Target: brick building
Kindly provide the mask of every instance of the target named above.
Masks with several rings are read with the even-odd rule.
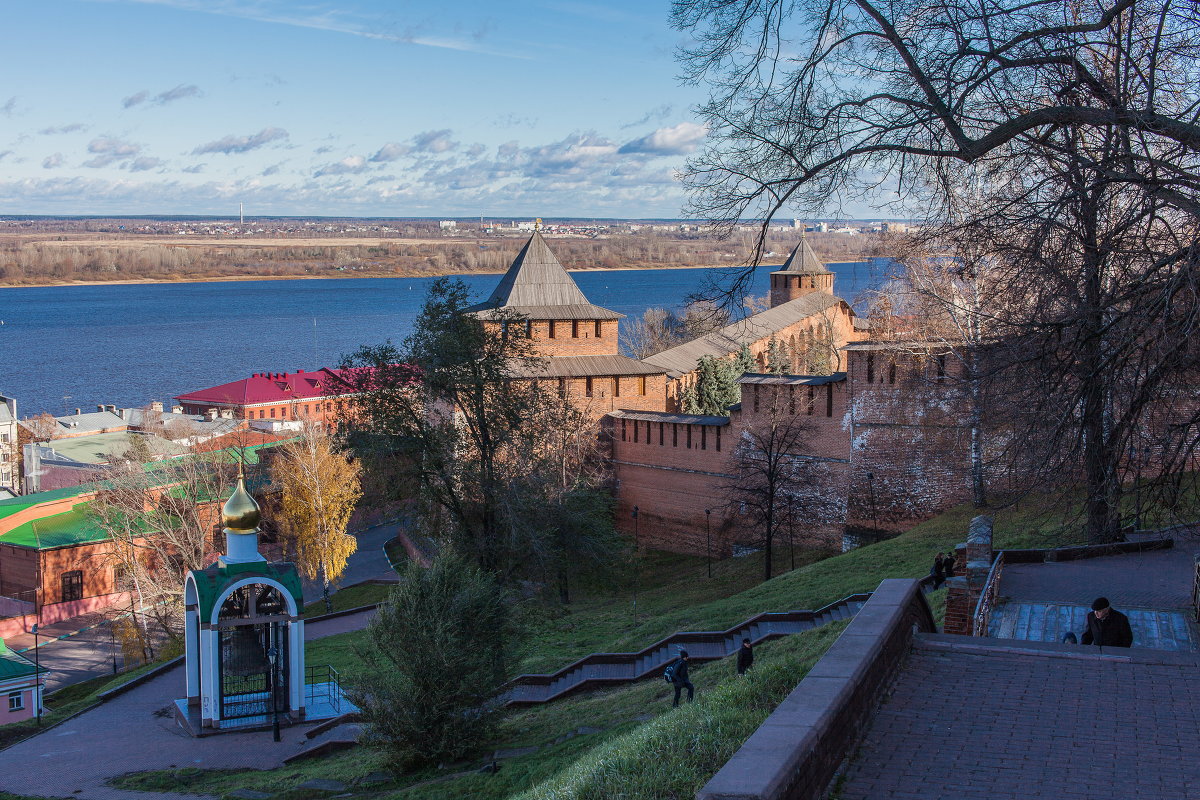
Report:
[[[636,533],[641,546],[697,554],[729,555],[736,544],[753,544],[759,534],[749,529],[729,500],[729,486],[734,478],[733,453],[747,431],[791,418],[803,428],[791,457],[820,463],[827,508],[844,508],[851,445],[843,425],[849,403],[844,372],[828,376],[746,374],[739,380],[742,401],[731,408],[728,416],[703,416],[669,413],[619,411],[608,415],[604,423],[613,441],[613,464],[617,482],[617,525],[632,535],[634,531],[632,509],[638,507]],[[797,545],[835,549],[841,546],[845,513],[826,513],[819,523],[798,524],[793,528]],[[786,542],[786,533],[780,529],[778,543]]]
[[[780,269],[771,273],[770,308],[729,325],[717,331],[645,358],[645,363],[662,369],[668,375],[666,408],[678,412],[682,392],[694,379],[699,359],[703,357],[732,358],[745,346],[765,371],[772,340],[783,346],[790,361],[790,372],[796,374],[828,374],[844,371],[841,349],[848,343],[863,338],[865,334],[856,327],[854,312],[844,300],[834,294],[834,275],[822,263],[803,237]]]
[[[523,377],[549,382],[564,396],[571,398],[584,412],[597,419],[616,409],[663,410],[666,387],[665,371],[652,365],[618,354],[618,325],[622,314],[591,304],[545,242],[540,232],[535,231],[487,300],[467,310],[493,325],[521,324],[545,360],[543,366]],[[525,318],[520,324],[499,320],[500,311],[507,311]]]
[[[181,395],[175,398],[185,413],[212,416],[227,416],[240,420],[268,423],[275,420],[274,427],[287,428],[286,424],[307,420],[323,422],[333,418],[343,406],[345,397],[340,388],[339,370],[322,368],[312,372],[255,373],[249,378]]]

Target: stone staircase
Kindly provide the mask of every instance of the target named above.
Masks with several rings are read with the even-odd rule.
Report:
[[[640,651],[631,653],[593,653],[551,674],[527,674],[518,676],[504,685],[499,699],[506,706],[534,705],[552,701],[581,690],[629,682],[660,674],[681,650],[687,650],[693,663],[723,658],[736,652],[745,637],[754,644],[820,627],[830,622],[853,617],[870,596],[870,592],[850,596],[815,611],[803,610],[759,614],[726,631],[694,632],[677,632]]]

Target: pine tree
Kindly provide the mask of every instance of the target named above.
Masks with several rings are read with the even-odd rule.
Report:
[[[767,371],[773,374],[781,375],[789,373],[791,365],[790,358],[787,347],[779,340],[772,336],[769,341],[767,353]]]
[[[728,414],[729,406],[739,401],[740,395],[737,379],[743,373],[726,359],[704,356],[698,360],[695,383],[683,392],[684,408],[685,413],[723,416]]]
[[[760,366],[755,358],[750,351],[749,346],[744,344],[739,351],[734,360],[732,366],[735,379],[746,373],[755,373],[759,371]]]

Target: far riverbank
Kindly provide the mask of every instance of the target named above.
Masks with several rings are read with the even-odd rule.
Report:
[[[475,276],[502,275],[506,270],[483,270],[465,273],[460,270],[412,270],[400,272],[377,272],[357,271],[353,273],[329,275],[250,275],[166,278],[126,279],[83,281],[65,281],[13,284],[0,282],[0,289],[113,286],[126,285],[187,284],[224,283],[255,281],[363,280],[368,279],[420,279],[468,275]],[[721,265],[676,265],[569,268],[570,273],[584,273],[669,270],[700,269],[704,270],[723,269],[739,269],[749,266],[744,264],[725,264]],[[761,263],[757,268],[782,266],[782,262],[777,264]]]

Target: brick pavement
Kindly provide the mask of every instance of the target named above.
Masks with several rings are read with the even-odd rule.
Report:
[[[1036,601],[1088,605],[1098,596],[1107,596],[1115,608],[1124,606],[1151,609],[1182,609],[1190,607],[1195,553],[1200,549],[1196,539],[1180,537],[1171,549],[1053,563],[1005,565],[998,592],[1002,597],[1016,601]]]
[[[1124,655],[1086,654],[1064,645],[1038,645],[1047,655],[1021,654],[999,641],[922,634],[892,693],[877,712],[850,767],[838,800],[973,800],[977,798],[1052,798],[1064,800],[1182,800],[1200,798],[1200,763],[1194,757],[1194,744],[1200,737],[1200,655],[1125,649]],[[934,649],[959,646],[964,640],[974,644],[974,652]]]
[[[184,733],[167,711],[173,700],[184,695],[184,674],[179,666],[118,697],[63,724],[0,752],[0,790],[22,795],[79,798],[83,800],[128,800],[134,796],[148,800],[197,800],[197,795],[132,792],[107,787],[106,780],[128,772],[178,767],[225,768],[248,767],[266,769],[281,766],[284,758],[300,750],[306,725],[284,728],[280,744],[273,743],[270,732],[230,733],[195,739]],[[364,627],[373,611],[306,624],[306,639],[315,639]]]

